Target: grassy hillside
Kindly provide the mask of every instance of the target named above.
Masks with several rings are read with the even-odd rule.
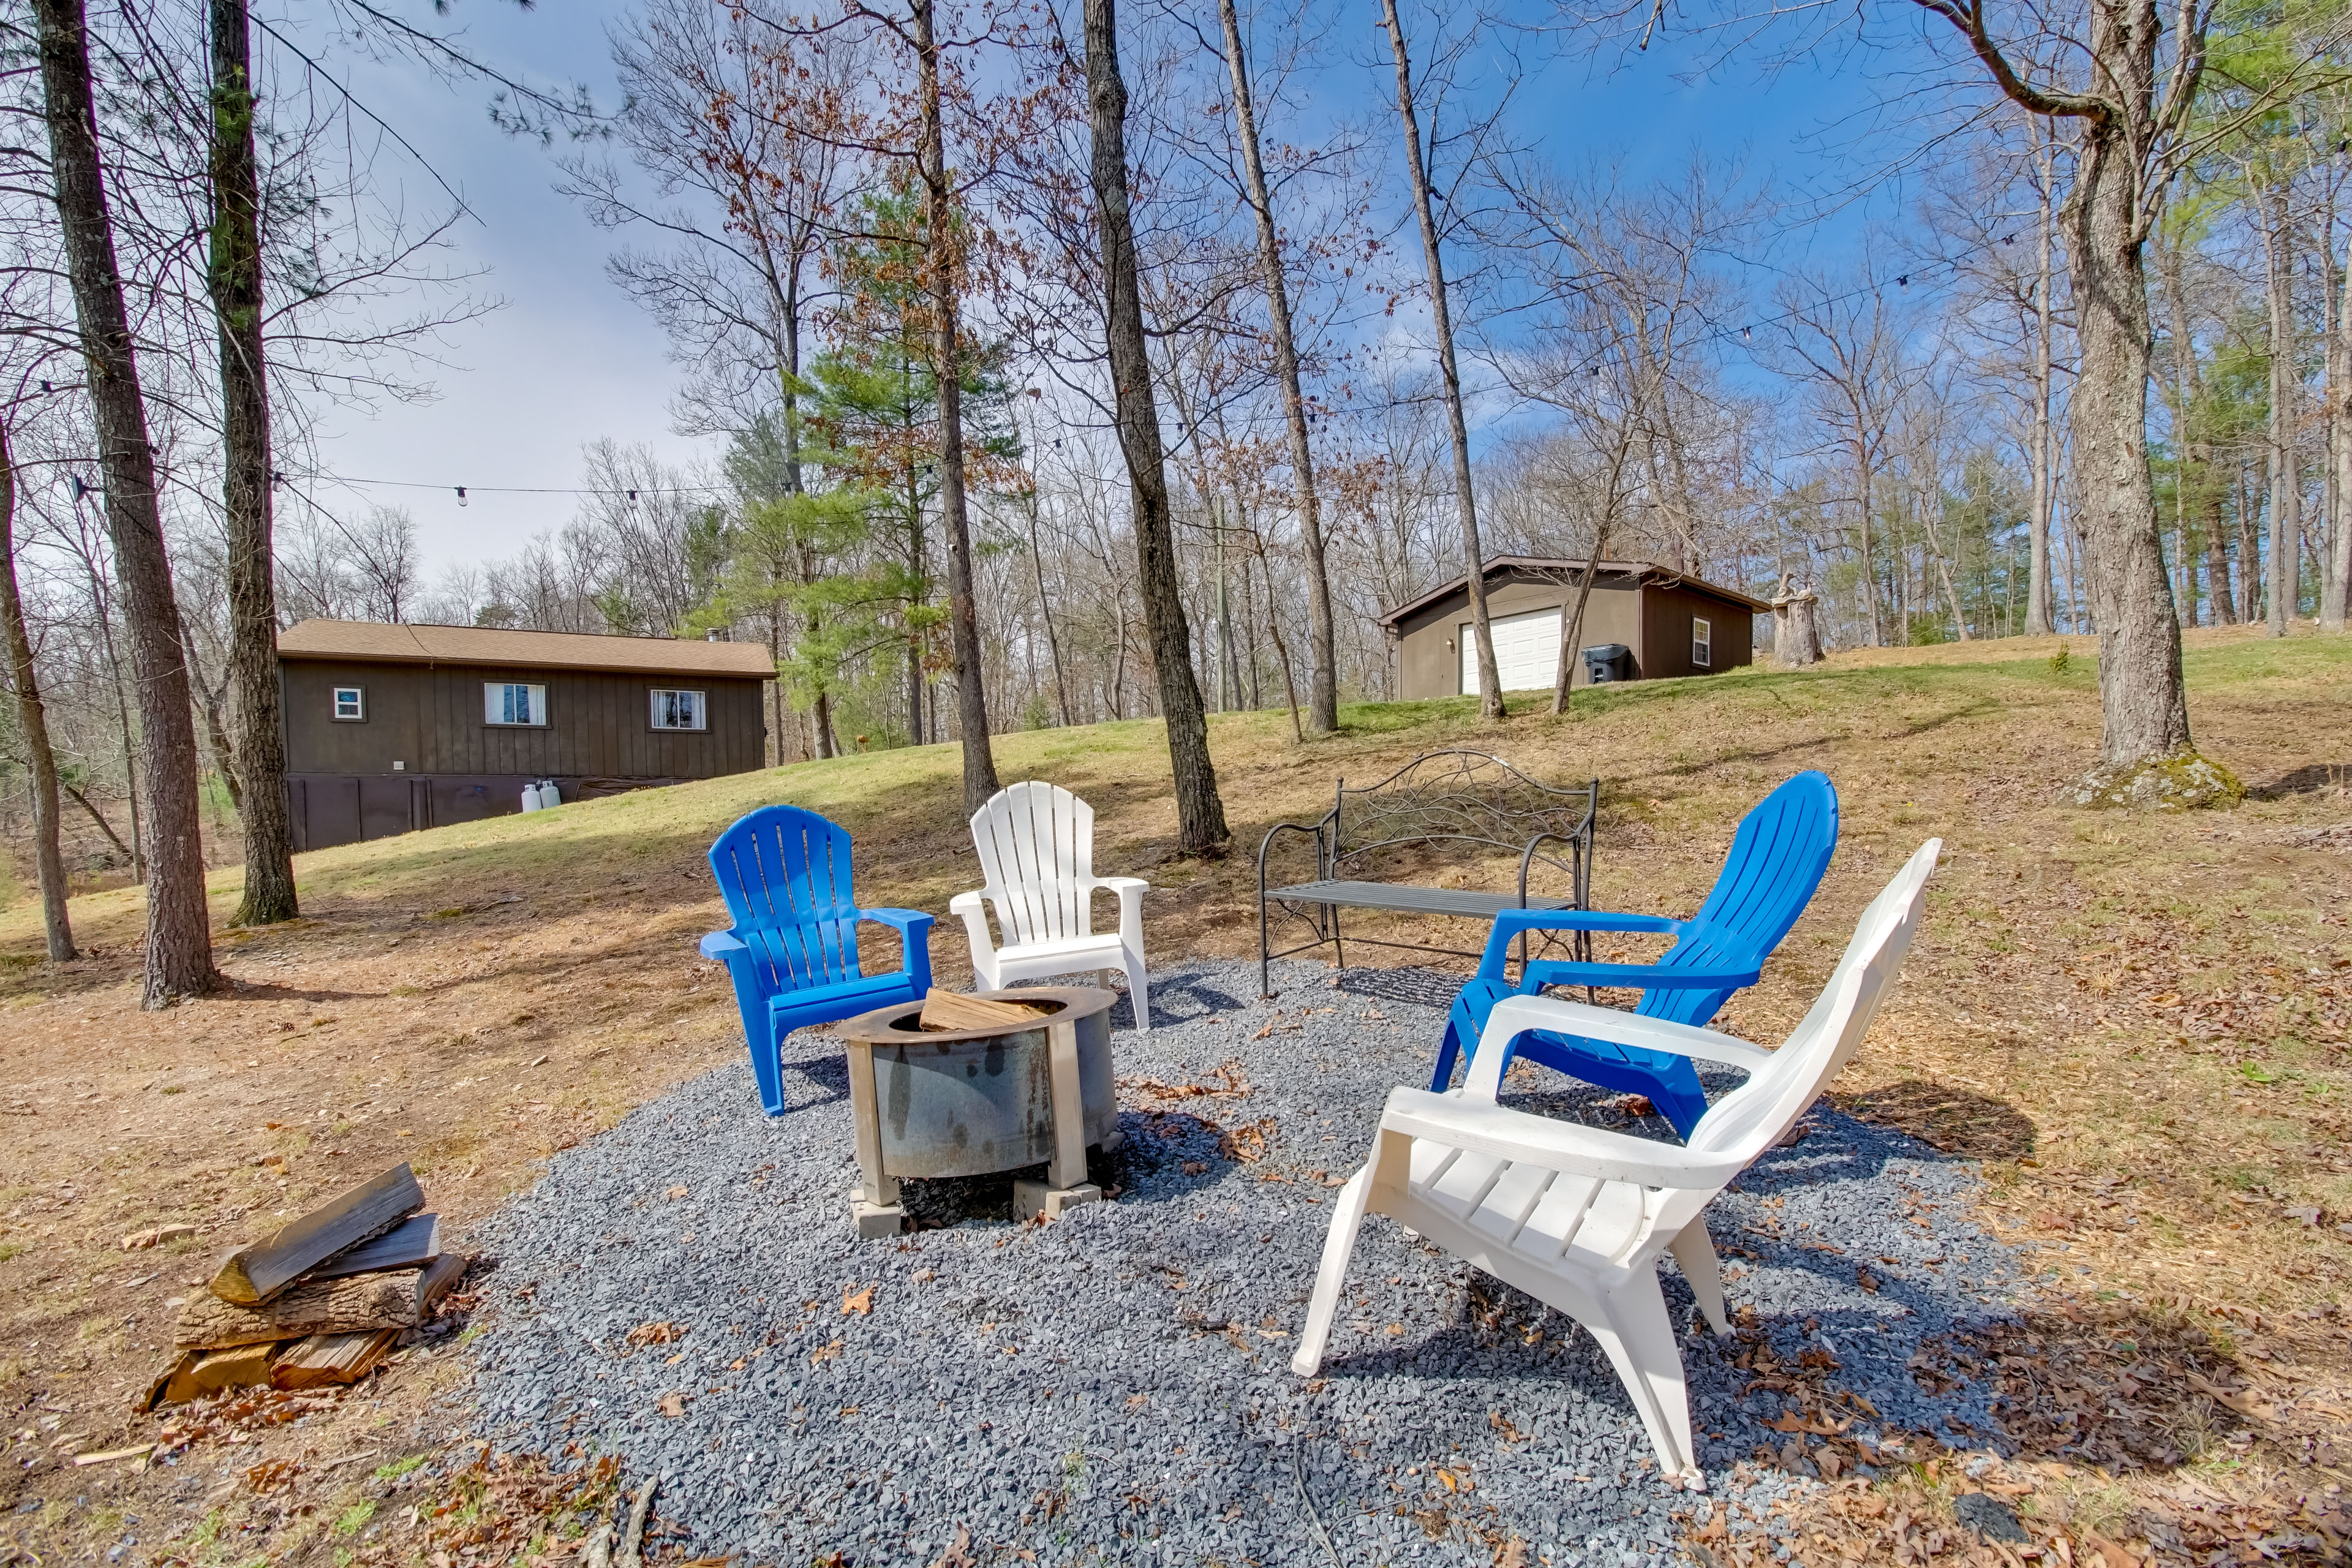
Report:
[[[1846,654],[1801,675],[1755,670],[1580,693],[1574,713],[1482,725],[1466,700],[1349,708],[1341,735],[1299,745],[1282,713],[1215,716],[1211,733],[1236,850],[1221,862],[1176,859],[1160,726],[1148,721],[1000,737],[1002,776],[1053,779],[1094,803],[1100,869],[1148,875],[1147,942],[1156,956],[1255,952],[1254,855],[1267,824],[1323,810],[1336,774],[1368,781],[1434,745],[1475,744],[1554,782],[1603,780],[1595,897],[1605,907],[1686,913],[1709,886],[1738,816],[1790,772],[1822,767],[1840,788],[1844,836],[1822,895],[1726,1025],[1769,1043],[1799,1016],[1867,900],[1921,838],[1942,836],[1948,852],[1902,986],[1837,1092],[1843,1101],[1983,1163],[1987,1209],[2101,1327],[2096,1344],[2155,1344],[2189,1321],[2221,1323],[2312,1390],[2343,1384],[2344,1346],[2320,1331],[2352,1276],[2347,1037],[2352,949],[2345,929],[2352,638],[2193,633],[2188,663],[2199,742],[2254,790],[2241,810],[2181,817],[2082,813],[2057,804],[2097,749],[2094,644],[2016,641]],[[137,890],[76,899],[84,961],[46,965],[32,900],[0,911],[0,1282],[14,1338],[52,1348],[0,1368],[0,1381],[39,1374],[45,1398],[107,1413],[152,1358],[180,1263],[118,1264],[121,1234],[173,1219],[207,1227],[191,1254],[395,1158],[415,1162],[443,1214],[468,1220],[532,1177],[536,1161],[743,1048],[725,977],[695,957],[694,938],[724,921],[702,854],[728,821],[772,800],[812,806],[852,830],[863,900],[938,911],[934,961],[949,984],[966,971],[946,900],[975,882],[951,745],[820,762],[320,852],[299,859],[306,919],[260,932],[222,932],[219,959],[234,990],[161,1015],[136,1009]],[[1461,922],[1393,923],[1392,934],[1472,946],[1480,933]],[[2287,1394],[2270,1407],[2286,1442],[2299,1408]],[[223,917],[238,884],[234,869],[213,879]],[[892,957],[877,929],[868,967]]]

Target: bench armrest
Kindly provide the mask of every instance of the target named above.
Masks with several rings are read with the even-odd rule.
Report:
[[[1325,829],[1332,822],[1331,815],[1328,815],[1312,825],[1291,822],[1277,823],[1269,828],[1262,839],[1257,857],[1258,887],[1262,902],[1266,887],[1265,876],[1267,855],[1276,837],[1285,832],[1302,834],[1315,840],[1317,855],[1317,876],[1325,875],[1323,860],[1323,837]]]
[[[712,932],[701,937],[698,951],[706,959],[728,963],[737,955],[749,954],[749,947],[730,932]]]
[[[1748,1162],[1743,1158],[1696,1153],[1685,1148],[1538,1116],[1468,1098],[1401,1087],[1390,1094],[1381,1120],[1381,1129],[1555,1171],[1657,1188],[1710,1191],[1724,1187]]]

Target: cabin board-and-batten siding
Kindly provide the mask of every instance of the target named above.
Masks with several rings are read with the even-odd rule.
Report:
[[[705,778],[758,769],[764,764],[764,717],[760,680],[702,674],[678,675],[280,658],[289,773],[520,775],[551,777]],[[496,726],[486,721],[484,687],[512,682],[544,686],[548,722],[542,726]],[[699,731],[656,731],[652,724],[651,692],[657,689],[705,691],[707,729]],[[333,689],[352,685],[365,692],[365,719],[354,721],[333,719]]]

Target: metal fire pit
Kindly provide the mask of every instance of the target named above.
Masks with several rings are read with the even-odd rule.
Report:
[[[1117,994],[1093,987],[1026,987],[978,994],[1054,1009],[1032,1027],[932,1031],[920,1028],[920,1003],[896,1005],[840,1023],[835,1029],[845,1039],[861,1184],[851,1194],[852,1213],[861,1237],[897,1235],[904,1218],[898,1184],[902,1178],[971,1176],[1049,1163],[1047,1180],[1015,1182],[1015,1213],[1055,1216],[1071,1205],[1100,1199],[1100,1190],[1086,1181],[1086,1146],[1116,1147],[1118,1114],[1108,1016]]]

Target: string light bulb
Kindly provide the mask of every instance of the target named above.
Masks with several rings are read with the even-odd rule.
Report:
[[[467,488],[462,485],[456,487],[456,497],[458,506],[463,508],[468,505]]]

